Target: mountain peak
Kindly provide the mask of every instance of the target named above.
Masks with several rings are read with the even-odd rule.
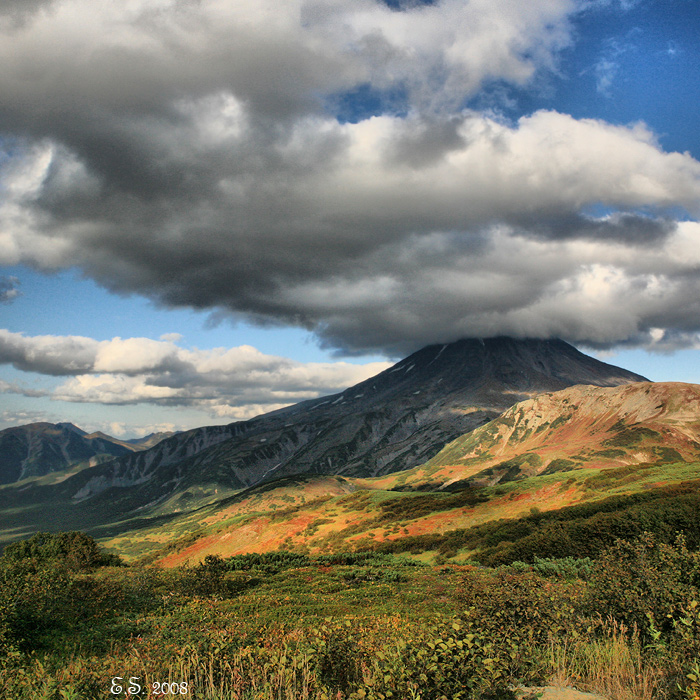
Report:
[[[601,386],[613,386],[648,380],[643,376],[603,362],[584,354],[561,339],[518,339],[507,337],[467,338],[445,344],[428,346],[414,353],[374,378],[367,380],[358,386],[398,390],[402,384],[436,397],[454,391],[460,392],[464,398],[491,409],[501,411],[517,401],[545,391],[554,391],[578,384]],[[355,393],[358,387],[354,387],[343,393]]]
[[[540,375],[558,376],[564,381],[579,379],[582,374],[595,381],[578,383],[592,383],[598,385],[613,385],[635,381],[649,381],[642,376],[603,362],[584,354],[568,343],[560,339],[515,338],[501,336],[490,338],[465,338],[447,344],[427,346],[398,363],[390,371],[408,364],[426,367],[437,363],[443,367],[449,364],[458,364],[465,370],[481,376],[485,373],[493,374],[514,369],[534,371]],[[627,380],[620,383],[619,379]]]
[[[87,432],[81,429],[75,425],[69,422],[62,422],[55,424],[55,427],[66,430],[76,433],[81,436],[87,436],[88,434]]]

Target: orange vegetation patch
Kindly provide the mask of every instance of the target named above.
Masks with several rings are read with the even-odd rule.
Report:
[[[507,495],[489,502],[490,510],[487,518],[482,521],[502,518],[516,518],[529,513],[531,507],[536,507],[542,510],[555,510],[575,504],[581,500],[581,494],[576,484],[562,490],[561,481],[546,487],[533,491],[519,494]]]
[[[275,519],[267,515],[255,518],[242,525],[238,525],[227,531],[217,533],[201,538],[191,545],[160,560],[161,566],[172,567],[187,563],[194,564],[202,560],[208,555],[231,556],[254,552],[260,553],[279,550],[286,540],[300,537],[305,540],[303,532],[322,515],[317,511],[306,511],[299,513],[288,519]]]
[[[475,511],[472,511],[456,513],[452,510],[434,514],[405,525],[409,535],[418,535],[438,533],[464,526],[472,520]]]
[[[265,524],[269,522],[269,518],[260,518],[236,528],[235,532],[218,533],[201,538],[191,545],[177,552],[168,555],[159,561],[163,567],[172,567],[182,565],[186,563],[196,563],[202,560],[209,554],[217,554],[222,555],[224,551],[241,549],[243,551],[260,551],[253,546],[263,531]],[[241,553],[236,550],[231,553]],[[235,534],[235,541],[231,541]]]

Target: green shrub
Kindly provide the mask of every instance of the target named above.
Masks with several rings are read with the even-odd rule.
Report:
[[[592,570],[593,560],[588,557],[581,558],[567,557],[556,559],[535,557],[532,566],[533,570],[541,576],[550,577],[555,577],[569,580],[576,579],[581,579],[585,580],[589,578]]]
[[[106,553],[95,541],[91,536],[81,532],[65,532],[55,533],[39,532],[28,539],[9,544],[5,547],[2,557],[4,561],[16,562],[27,560],[35,560],[39,562],[54,562],[63,564],[72,571],[88,571],[101,566],[114,566],[121,565],[121,561],[118,556]]]
[[[400,572],[393,570],[366,568],[358,568],[342,573],[341,576],[347,583],[376,582],[390,582],[394,583],[407,581],[407,577]]]
[[[194,596],[214,596],[222,598],[232,597],[251,587],[256,586],[260,579],[249,576],[244,578],[228,576],[229,566],[228,561],[217,555],[207,555],[202,563],[191,569],[186,568],[180,571],[179,582],[179,591],[185,595]]]
[[[496,638],[512,640],[529,644],[545,644],[552,635],[565,635],[576,631],[580,625],[579,619],[584,601],[585,584],[581,581],[569,582],[543,579],[533,571],[513,571],[506,568],[494,571],[471,571],[464,576],[457,598],[464,608],[463,619],[479,629],[489,632]]]
[[[590,577],[593,561],[590,557],[582,558],[566,557],[558,559],[550,558],[540,558],[535,555],[533,563],[518,561],[498,568],[508,569],[521,572],[528,571],[532,571],[544,577],[551,577],[568,580],[579,579],[586,580]]]
[[[496,644],[493,636],[472,628],[461,621],[444,618],[435,621],[419,630],[414,630],[411,637],[401,639],[397,645],[375,653],[371,670],[363,686],[350,696],[354,700],[383,700],[387,698],[419,698],[423,700],[441,700],[446,697],[455,700],[505,700],[516,697],[511,688],[514,679],[511,673],[514,659],[522,656],[516,644],[509,640],[500,645]]]
[[[36,646],[41,634],[61,624],[72,607],[71,582],[65,568],[52,565],[38,565],[35,560],[13,560],[0,562],[0,656],[17,649],[30,649]]]
[[[368,658],[365,650],[359,647],[350,621],[333,623],[329,621],[325,624],[312,630],[312,657],[315,661],[315,665],[319,680],[332,691],[341,691],[345,693],[357,687],[361,682],[363,665],[366,665]]]
[[[649,532],[634,541],[619,541],[604,553],[593,566],[590,583],[591,591],[591,608],[604,616],[609,615],[629,626],[637,626],[646,644],[666,640],[672,637],[687,616],[691,601],[700,601],[700,553],[689,551],[684,537],[680,534],[672,545],[660,542]]]
[[[692,665],[687,668],[682,682],[678,684],[678,688],[682,693],[682,697],[686,700],[700,700],[700,660],[696,660]]]
[[[258,553],[253,553],[233,556],[225,559],[226,568],[230,571],[246,571],[255,570],[271,574],[277,573],[286,569],[303,567],[311,565],[311,561],[308,555],[295,552],[281,551],[276,552]]]

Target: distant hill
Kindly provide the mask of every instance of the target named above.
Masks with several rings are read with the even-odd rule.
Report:
[[[55,424],[41,422],[0,430],[0,484],[8,484],[31,477],[42,476],[80,464],[92,466],[104,461],[150,447],[159,441],[153,435],[139,440],[126,442],[98,432],[89,434],[72,424],[67,422]],[[161,434],[160,439],[166,436]]]

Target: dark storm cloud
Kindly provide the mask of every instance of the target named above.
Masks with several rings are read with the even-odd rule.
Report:
[[[0,130],[14,138],[3,159],[4,198],[0,212],[1,261],[53,268],[76,265],[104,286],[118,292],[143,294],[165,305],[195,307],[263,323],[299,325],[314,331],[322,342],[347,353],[380,350],[397,355],[424,344],[469,335],[553,335],[606,347],[621,342],[651,344],[661,329],[681,338],[700,329],[693,305],[699,286],[700,164],[686,154],[664,153],[644,125],[619,126],[542,111],[511,123],[461,107],[486,84],[524,84],[556,66],[557,52],[571,43],[571,17],[589,4],[561,0],[415,3],[399,11],[375,0],[295,0],[270,10],[260,2],[116,2],[96,5],[85,0],[55,0],[48,13],[34,13],[20,27],[0,25]],[[404,111],[343,123],[325,111],[331,97],[362,88],[405,96]],[[53,357],[45,353],[36,370],[61,375],[71,354],[76,375],[100,370],[65,340]],[[189,369],[155,353],[151,388],[175,392],[188,383]],[[5,347],[7,362],[30,367],[16,337]],[[137,365],[127,376],[145,377],[146,365]],[[192,383],[203,385],[198,369]]]
[[[14,276],[0,276],[0,303],[9,303],[11,302],[20,295],[19,286],[19,279]]]
[[[654,218],[641,214],[617,212],[602,218],[595,218],[581,214],[564,214],[560,217],[550,220],[529,220],[524,216],[523,221],[525,234],[546,240],[583,239],[597,240],[603,242],[615,241],[628,246],[652,246],[660,244],[676,230],[677,222],[664,218]]]
[[[0,7],[0,22],[4,21],[8,23],[10,27],[15,28],[19,27],[30,20],[33,14],[40,10],[49,8],[54,0],[6,0]]]

